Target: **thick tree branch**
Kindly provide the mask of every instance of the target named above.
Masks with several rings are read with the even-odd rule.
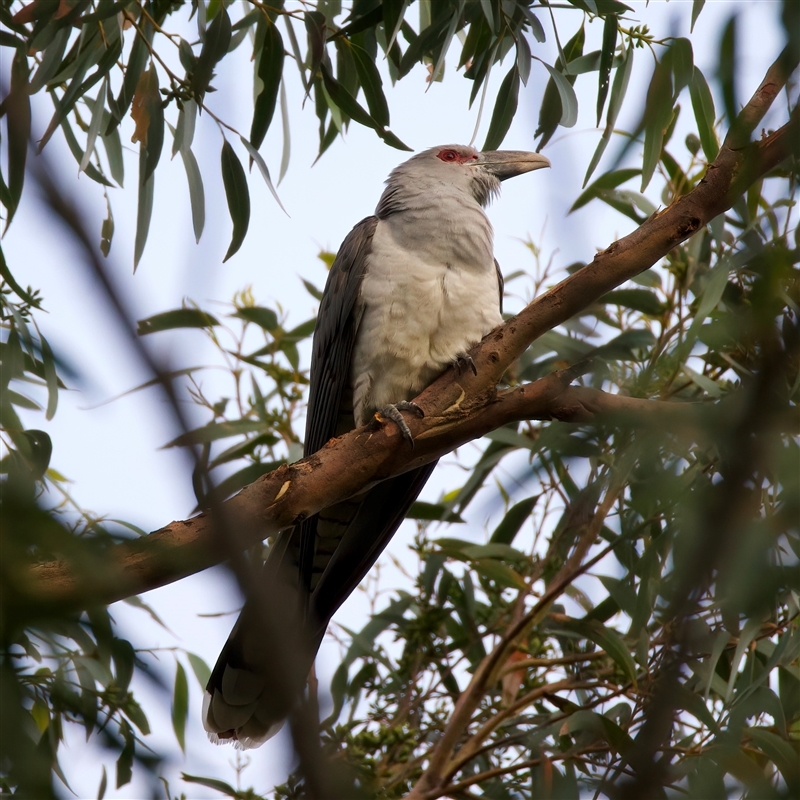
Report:
[[[417,446],[410,451],[393,425],[369,424],[333,441],[312,456],[269,473],[220,506],[224,509],[226,529],[239,531],[238,543],[246,547],[383,479],[428,462],[512,420],[537,418],[581,422],[621,413],[645,425],[662,413],[686,420],[692,412],[673,404],[611,396],[586,388],[565,386],[565,373],[556,373],[532,384],[497,394],[496,385],[506,370],[537,337],[560,324],[620,284],[652,266],[670,250],[728,208],[748,185],[800,149],[800,116],[796,111],[785,126],[756,144],[734,150],[726,143],[698,187],[595,256],[592,262],[528,305],[521,313],[488,335],[473,353],[479,374],[447,372],[416,399],[426,413],[425,418],[408,420]],[[20,601],[30,608],[54,603],[75,607],[91,603],[107,603],[175,581],[220,562],[227,556],[214,531],[210,514],[204,513],[192,519],[173,522],[144,539],[100,551],[93,562],[61,560],[34,566],[17,589]],[[746,107],[748,129],[755,128],[786,79],[788,66],[779,59],[771,70],[779,77],[769,78]]]

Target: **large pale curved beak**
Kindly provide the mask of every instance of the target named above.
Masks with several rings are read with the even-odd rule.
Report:
[[[538,169],[550,167],[550,161],[545,157],[537,153],[522,151],[485,151],[478,154],[478,163],[502,181],[506,179]]]

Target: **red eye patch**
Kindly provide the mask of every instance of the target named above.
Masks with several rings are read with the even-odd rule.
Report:
[[[461,154],[452,149],[444,149],[437,154],[437,156],[440,160],[451,163],[464,163],[477,159],[477,155],[471,154]]]

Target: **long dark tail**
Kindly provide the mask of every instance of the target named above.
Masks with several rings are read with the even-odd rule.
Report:
[[[232,742],[245,749],[259,746],[280,729],[285,719],[302,691],[331,617],[362,580],[391,539],[434,468],[435,462],[379,484],[364,494],[330,508],[296,528],[281,533],[264,567],[264,593],[247,601],[219,657],[208,682],[203,711],[203,723],[213,742]],[[310,591],[300,575],[300,540],[312,530],[317,540]]]

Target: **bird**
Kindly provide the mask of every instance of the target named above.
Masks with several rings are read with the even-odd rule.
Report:
[[[479,151],[468,145],[441,145],[416,154],[391,172],[374,214],[358,223],[343,241],[330,270],[320,305],[313,341],[304,454],[311,455],[333,438],[370,421],[376,414],[394,423],[412,446],[413,441],[402,411],[422,414],[412,400],[448,367],[475,369],[467,352],[502,321],[503,278],[493,253],[493,229],[484,210],[507,178],[551,166],[546,156],[526,151]],[[389,542],[435,467],[434,462],[387,480],[280,533],[269,550],[262,579],[284,588],[275,625],[265,632],[254,600],[247,600],[208,680],[203,709],[203,725],[214,743],[230,742],[243,749],[259,746],[279,730],[305,686],[318,649],[333,614],[361,582]],[[298,625],[304,629],[305,645],[296,648],[290,680],[275,681],[274,654],[286,641],[274,641]]]

